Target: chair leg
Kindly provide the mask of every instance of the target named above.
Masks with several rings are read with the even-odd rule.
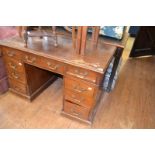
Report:
[[[73,48],[76,49],[76,33],[75,26],[72,26],[72,36]]]
[[[92,30],[93,28],[92,37],[92,47],[94,50],[97,46],[99,35],[100,30],[100,26],[93,26]]]
[[[52,34],[53,32],[55,42],[54,45],[56,48],[58,45],[57,40],[56,27],[57,26],[52,26]]]
[[[16,28],[18,32],[19,37],[22,38],[22,26],[17,26]]]
[[[23,38],[24,36],[25,47],[27,47],[28,37],[27,27],[25,27],[24,29]]]
[[[80,54],[83,55],[85,54],[86,44],[87,38],[87,34],[88,26],[83,26],[82,29],[82,33],[81,46]]]

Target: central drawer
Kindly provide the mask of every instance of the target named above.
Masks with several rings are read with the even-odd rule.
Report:
[[[34,54],[31,54],[27,53],[23,55],[23,59],[25,63],[31,64],[37,66],[40,64],[41,58],[38,56]]]
[[[61,62],[59,62],[55,60],[53,60],[43,57],[32,54],[25,54],[24,57],[24,62],[30,64],[44,69],[49,70],[56,73],[63,74],[64,74],[64,64]]]
[[[42,67],[47,69],[53,72],[58,73],[63,75],[64,73],[64,64],[61,62],[54,60],[53,60],[46,58],[42,58],[40,62],[40,64]]]

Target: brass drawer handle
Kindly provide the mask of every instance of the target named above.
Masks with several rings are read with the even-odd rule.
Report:
[[[9,65],[11,68],[15,70],[17,66],[14,64],[10,62]]]
[[[9,51],[8,50],[7,55],[11,57],[15,56],[15,53],[13,51]]]
[[[80,71],[76,69],[77,70],[71,71],[67,71],[67,74],[69,74],[77,77],[82,79],[86,79],[86,77],[87,77],[89,73],[87,72],[80,72]]]
[[[76,85],[76,86],[73,87],[73,91],[74,90],[77,92],[81,93],[85,91],[86,91],[88,90],[84,88],[80,88],[80,87]]]
[[[29,63],[35,63],[36,59],[35,57],[30,58],[29,56],[25,56],[25,60]]]
[[[88,76],[88,72],[84,71],[86,72],[80,72],[80,71],[76,69],[74,72],[76,73],[78,77],[82,78],[86,78],[84,77]]]
[[[13,72],[11,75],[16,79],[20,79],[19,78],[18,74],[17,74]]]
[[[76,102],[80,103],[84,101],[84,98],[83,98],[80,100],[79,100],[74,96],[76,95],[72,95],[73,100]]]
[[[22,91],[21,90],[19,87],[15,86],[14,89],[18,91]]]
[[[53,65],[49,62],[47,62],[48,67],[53,70],[57,70],[59,68],[59,64],[55,65]]]
[[[81,114],[77,112],[76,112],[74,108],[72,108],[71,111],[72,114],[76,116],[80,116]]]

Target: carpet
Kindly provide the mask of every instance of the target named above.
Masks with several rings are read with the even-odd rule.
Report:
[[[0,26],[0,40],[6,39],[14,36],[18,34],[17,31],[16,27],[10,26]]]

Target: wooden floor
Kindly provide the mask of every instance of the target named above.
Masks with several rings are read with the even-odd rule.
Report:
[[[102,98],[101,103],[92,126],[87,125],[67,118],[61,115],[62,103],[62,79],[58,79],[55,83],[48,88],[39,96],[31,103],[26,100],[19,97],[9,92],[5,94],[0,96],[0,128],[155,128],[155,74],[153,74],[155,70],[155,57],[136,58],[132,59],[128,59],[128,55],[130,51],[133,42],[133,38],[129,38],[128,43],[125,49],[123,56],[123,60],[118,80],[115,89],[110,93],[105,94]]]

